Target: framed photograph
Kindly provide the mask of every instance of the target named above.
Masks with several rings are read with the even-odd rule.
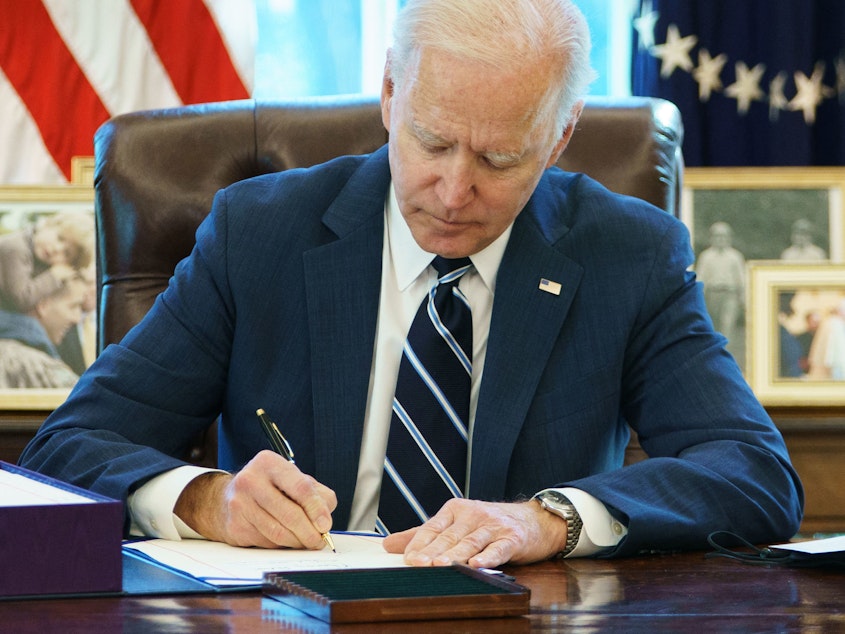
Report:
[[[750,262],[748,269],[750,281],[748,327],[748,376],[752,389],[764,405],[802,406],[845,405],[845,264],[787,264],[777,261]]]
[[[695,270],[704,287],[707,306],[716,328],[727,337],[729,350],[746,373],[746,295],[748,283],[745,263],[754,260],[779,261],[787,265],[800,262],[837,263],[845,262],[845,230],[843,205],[845,200],[845,167],[774,167],[738,168],[689,168],[685,169],[680,216],[690,231],[695,257]]]
[[[95,268],[94,193],[90,185],[0,187],[0,410],[52,410],[64,400],[80,375],[93,360],[96,349],[96,285]]]

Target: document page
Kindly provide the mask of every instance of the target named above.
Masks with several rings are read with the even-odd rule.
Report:
[[[95,503],[95,500],[26,476],[22,474],[0,469],[0,507],[37,506],[45,505]]]
[[[779,544],[772,546],[772,548],[794,551],[807,554],[817,554],[840,553],[845,551],[845,536],[838,536],[826,538],[809,540],[805,541]]]
[[[124,543],[123,549],[141,554],[154,561],[216,586],[253,585],[261,582],[264,572],[394,567],[405,567],[401,554],[391,554],[384,551],[382,544],[383,538],[375,534],[334,532],[332,536],[337,552],[327,548],[318,551],[285,549],[243,548],[206,540],[190,540],[174,541],[158,539]]]

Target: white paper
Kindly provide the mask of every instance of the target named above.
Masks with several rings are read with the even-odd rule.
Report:
[[[94,503],[95,500],[61,488],[31,478],[23,474],[0,469],[0,507],[34,506],[68,504]]]
[[[159,539],[125,543],[124,548],[144,555],[151,559],[211,584],[221,586],[255,584],[261,583],[264,572],[365,568],[400,567],[404,566],[402,554],[391,554],[384,551],[382,544],[383,538],[377,535],[338,532],[332,534],[337,553],[328,548],[319,551],[307,550],[248,548],[234,547],[223,543],[201,540],[174,541]]]
[[[845,536],[839,536],[835,537],[782,544],[772,546],[772,548],[788,550],[809,554],[824,554],[845,551]]]

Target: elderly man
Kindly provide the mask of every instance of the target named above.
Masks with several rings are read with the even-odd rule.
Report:
[[[329,528],[390,531],[384,546],[417,566],[462,561],[478,566],[537,561],[559,554],[617,556],[649,549],[702,547],[713,530],[734,530],[757,542],[791,537],[801,518],[802,492],[781,437],[749,389],[707,316],[700,289],[688,269],[693,257],[683,224],[641,201],[616,196],[585,176],[552,168],[575,130],[589,80],[589,35],[582,15],[566,0],[411,0],[400,15],[384,73],[381,109],[391,142],[376,153],[240,182],[218,194],[194,248],[145,319],[120,344],[107,348],[23,454],[22,464],[129,501],[130,518],[139,531],[177,539],[193,535],[243,545],[320,548]],[[202,472],[172,456],[220,415],[220,471]],[[267,410],[296,450],[296,465],[271,451],[254,414],[257,408]],[[622,467],[630,424],[651,459]]]

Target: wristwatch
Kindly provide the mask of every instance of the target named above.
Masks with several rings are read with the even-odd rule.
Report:
[[[577,545],[580,537],[583,525],[582,519],[575,507],[565,495],[555,490],[547,490],[539,493],[534,497],[544,509],[559,516],[566,520],[567,524],[567,536],[564,549],[558,555],[558,557],[564,557],[572,552]]]

